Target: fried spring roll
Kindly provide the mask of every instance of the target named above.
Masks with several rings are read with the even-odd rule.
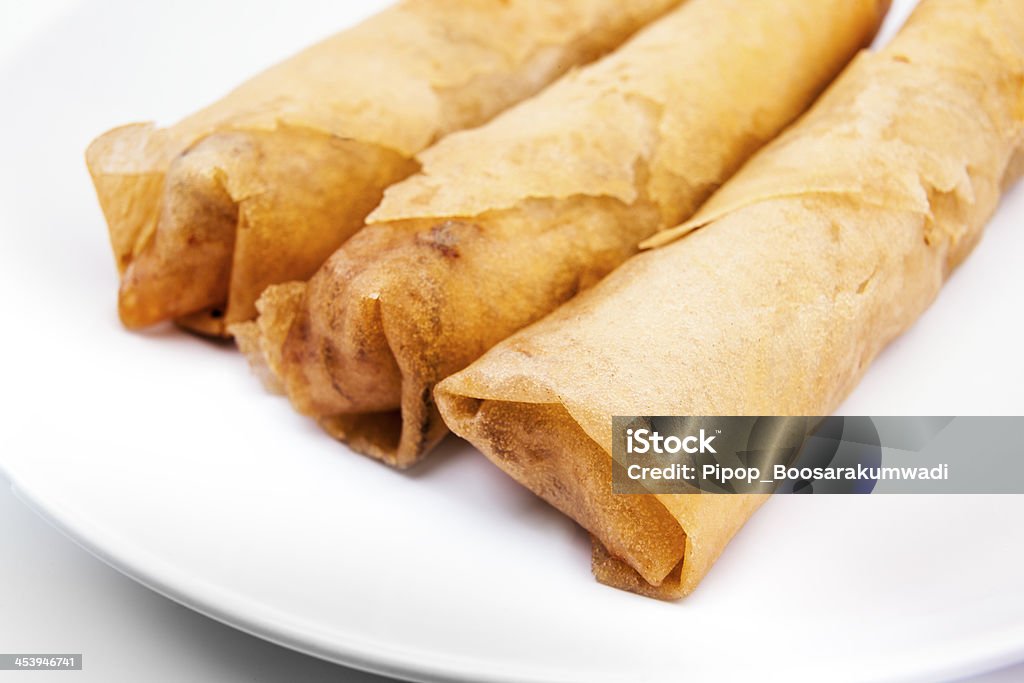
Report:
[[[87,161],[107,222],[121,278],[119,309],[124,325],[134,329],[175,318],[198,331],[220,336],[229,324],[253,318],[255,301],[268,285],[309,277],[339,245],[361,227],[387,186],[417,171],[414,155],[447,133],[481,123],[535,93],[573,67],[594,60],[682,0],[468,0],[407,0],[354,28],[338,34],[258,76],[212,106],[170,128],[158,129],[151,124],[129,125],[106,133],[89,146]]]
[[[635,257],[592,291],[496,347],[475,364],[437,386],[439,409],[454,431],[467,438],[510,475],[583,525],[595,538],[594,569],[599,581],[654,597],[674,599],[692,592],[735,533],[765,498],[739,495],[612,495],[612,415],[827,415],[839,405],[881,349],[916,320],[936,297],[946,277],[974,248],[1005,187],[1018,177],[1024,136],[1024,1],[924,0],[896,40],[882,53],[861,56],[804,120],[756,157],[689,222],[652,240],[660,248]]]
[[[270,290],[262,302],[263,317],[237,334],[244,349],[278,377],[295,405],[353,447],[399,468],[413,465],[447,433],[431,396],[436,382],[470,364],[490,347],[596,283],[638,250],[641,240],[686,218],[752,154],[798,115],[876,32],[888,4],[883,0],[764,0],[691,0],[606,59],[572,75],[480,129],[453,135],[422,155],[423,172],[389,189],[368,226],[333,255],[307,286],[296,284]]]

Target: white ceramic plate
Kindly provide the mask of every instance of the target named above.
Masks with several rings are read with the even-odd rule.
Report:
[[[22,497],[71,536],[120,570],[186,605],[265,638],[349,665],[420,680],[566,681],[747,679],[930,680],[966,674],[1024,659],[1024,553],[1018,525],[1024,513],[1023,497],[867,497],[774,499],[740,534],[693,598],[676,604],[658,603],[599,586],[590,578],[588,541],[578,529],[509,481],[467,445],[451,441],[425,466],[405,476],[349,453],[259,387],[236,352],[165,329],[140,336],[122,332],[115,317],[115,273],[81,154],[91,137],[115,124],[150,116],[166,123],[211,100],[254,71],[380,4],[325,1],[136,3],[118,0],[77,6],[2,65],[0,189],[3,403],[0,459]],[[1017,190],[1007,200],[984,242],[919,326],[886,353],[845,408],[849,414],[1024,414],[1024,361],[1020,357],[1024,192]]]

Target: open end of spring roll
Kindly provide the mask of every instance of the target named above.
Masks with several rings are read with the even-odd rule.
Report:
[[[576,0],[554,3],[538,0],[459,2],[452,0],[407,0],[352,29],[340,33],[260,75],[209,108],[168,129],[142,123],[115,129],[97,139],[87,151],[87,161],[109,226],[112,245],[122,277],[118,308],[124,325],[135,330],[170,318],[200,332],[222,336],[230,324],[253,318],[255,300],[270,284],[309,278],[328,256],[361,226],[386,187],[419,169],[412,156],[449,132],[482,123],[509,106],[528,97],[576,65],[596,59],[682,0]]]
[[[302,296],[269,295],[262,306],[269,320],[239,331],[251,356],[271,370],[299,410],[314,417],[355,448],[401,468],[416,463],[447,433],[431,397],[435,383],[469,364],[496,343],[590,287],[636,252],[641,240],[690,216],[748,157],[798,115],[877,30],[888,3],[881,1],[691,0],[602,61],[573,74],[480,129],[452,135],[420,156],[423,172],[389,189],[367,227],[340,249],[311,280]]]
[[[951,270],[971,252],[1005,188],[1017,178],[1024,131],[1024,3],[975,0],[925,0],[892,45],[879,54],[862,56],[803,120],[756,157],[688,223],[651,241],[663,246],[633,258],[593,290],[493,349],[476,363],[437,386],[436,397],[444,419],[509,474],[581,523],[594,537],[594,572],[603,583],[670,600],[688,594],[764,497],[720,494],[616,496],[611,495],[612,416],[619,415],[826,415],[836,408],[884,346],[910,326],[933,301]]]
[[[377,204],[386,185],[417,170],[414,161],[382,147],[326,135],[301,128],[282,127],[272,131],[234,131],[211,134],[181,154],[168,166],[157,227],[143,251],[128,265],[120,287],[119,314],[129,328],[143,327],[170,318],[180,319],[198,331],[216,335],[222,333],[226,323],[255,316],[254,302],[269,284],[285,281],[303,272],[310,276]]]

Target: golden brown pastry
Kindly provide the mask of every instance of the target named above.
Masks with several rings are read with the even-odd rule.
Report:
[[[217,103],[168,129],[142,123],[115,129],[93,142],[86,156],[108,225],[122,281],[118,307],[125,326],[135,329],[173,318],[200,332],[221,335],[229,324],[253,318],[255,301],[268,285],[310,276],[339,245],[362,225],[367,214],[378,204],[384,188],[418,170],[414,155],[447,133],[482,123],[512,104],[529,97],[565,72],[616,47],[635,31],[677,5],[682,0],[405,0],[358,26],[338,34],[254,78]]]
[[[661,247],[632,259],[593,290],[493,349],[475,364],[436,387],[440,411],[455,432],[469,439],[509,474],[579,522],[595,536],[594,571],[602,582],[659,598],[677,598],[692,592],[734,534],[765,498],[739,495],[612,495],[611,478],[612,415],[827,415],[839,405],[880,350],[916,320],[936,297],[945,279],[976,244],[1005,187],[1017,178],[1024,134],[1024,3],[1019,0],[925,0],[895,41],[881,53],[861,56],[801,122],[757,156],[689,222],[650,241]]]
[[[883,0],[763,0],[691,0],[607,58],[568,77],[480,129],[454,134],[420,156],[423,172],[389,189],[365,229],[334,254],[307,286],[296,284],[269,290],[261,305],[263,318],[237,332],[242,348],[279,379],[295,405],[353,447],[401,468],[414,464],[447,433],[431,398],[435,383],[464,367],[506,336],[538,319],[595,283],[636,252],[640,241],[690,216],[748,157],[798,115],[876,31],[888,4]]]

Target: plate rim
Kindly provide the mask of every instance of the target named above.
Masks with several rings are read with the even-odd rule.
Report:
[[[401,647],[376,639],[360,640],[347,633],[344,638],[330,637],[307,621],[262,605],[199,577],[188,577],[163,560],[137,548],[128,540],[117,541],[117,534],[72,513],[30,484],[32,477],[19,476],[16,464],[0,461],[0,474],[8,480],[15,497],[71,541],[119,573],[174,602],[229,627],[287,649],[362,672],[419,683],[538,683],[554,681],[588,683],[592,680],[573,671],[522,667],[507,675],[483,659],[447,655]],[[914,681],[957,680],[1024,663],[1024,622],[985,635],[958,648],[945,650],[941,659],[932,658],[923,669],[918,658],[913,663],[907,656],[892,660],[887,671],[867,680],[895,682]],[[649,680],[644,672],[639,672],[631,681]],[[611,681],[625,679],[609,677]]]
[[[69,512],[30,484],[31,477],[18,476],[16,465],[0,461],[0,477],[6,478],[15,497],[64,536],[114,570],[160,595],[208,618],[262,640],[322,660],[368,673],[418,683],[546,683],[553,680],[586,683],[590,680],[567,670],[517,669],[513,675],[503,675],[483,659],[454,656],[400,647],[373,638],[360,641],[349,634],[339,639],[335,633],[331,638],[308,622],[245,598],[200,577],[186,576],[161,559],[136,548],[128,541],[117,542],[116,534]],[[290,627],[284,624],[290,620],[295,623]],[[1021,650],[1024,655],[1023,637]]]

